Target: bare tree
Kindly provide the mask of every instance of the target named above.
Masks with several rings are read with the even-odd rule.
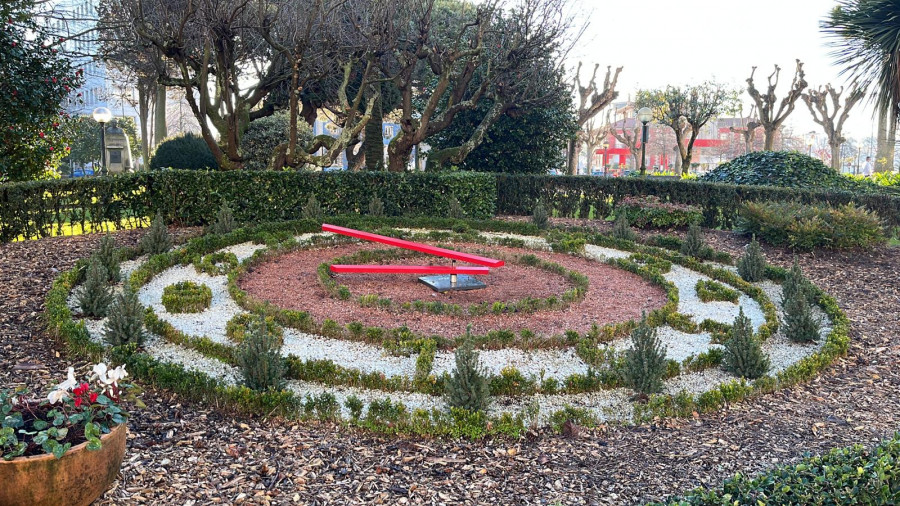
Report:
[[[758,117],[765,134],[764,150],[769,151],[773,150],[776,133],[781,125],[794,109],[796,101],[801,97],[802,92],[807,86],[803,69],[803,63],[797,58],[794,77],[787,94],[776,107],[777,98],[775,92],[779,80],[781,68],[775,64],[775,70],[768,77],[768,86],[764,95],[754,85],[754,77],[757,67],[752,67],[751,76],[746,80],[748,93],[754,101],[758,111]]]
[[[594,156],[596,148],[602,144],[614,128],[612,121],[608,117],[602,125],[596,126],[596,117],[590,119],[584,126],[581,138],[587,153],[586,160],[586,172],[589,176],[592,173]]]
[[[614,120],[610,129],[610,132],[616,140],[620,142],[628,148],[634,161],[634,168],[640,167],[640,142],[642,131],[642,124],[635,119],[631,127],[628,126],[627,118],[622,120],[620,126],[619,122]]]
[[[824,89],[810,90],[801,96],[810,111],[815,122],[822,126],[826,134],[831,151],[831,164],[834,171],[841,172],[841,145],[847,140],[842,134],[842,129],[852,107],[864,97],[864,91],[856,86],[851,86],[842,106],[841,99],[844,89],[836,90],[830,84],[826,84]]]
[[[742,108],[739,109],[742,125],[739,127],[730,126],[729,129],[732,133],[736,133],[740,134],[743,140],[744,148],[744,154],[750,153],[753,149],[754,142],[757,130],[761,125],[756,115],[756,105],[752,105],[748,117],[743,117]]]
[[[581,146],[585,124],[618,97],[618,93],[615,89],[618,78],[623,68],[618,66],[613,73],[612,67],[608,65],[602,87],[598,86],[597,75],[600,64],[595,64],[592,74],[586,84],[582,85],[581,80],[582,63],[579,62],[572,85],[572,91],[577,94],[578,108],[576,112],[579,137],[570,141],[567,151],[567,165],[569,173],[574,175],[577,171],[578,152]]]

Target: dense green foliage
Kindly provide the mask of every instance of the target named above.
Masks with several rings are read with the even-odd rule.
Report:
[[[51,44],[47,27],[34,17],[34,2],[29,0],[9,0],[0,3],[0,182],[19,181],[51,177],[60,160],[65,156],[68,141],[64,127],[69,120],[68,115],[62,112],[72,92],[83,83],[83,69],[73,69],[71,62],[59,54],[55,40]]]
[[[115,300],[108,310],[109,316],[104,326],[104,341],[113,346],[119,346],[132,343],[138,346],[142,345],[147,335],[144,328],[144,322],[145,310],[139,301],[137,292],[126,282],[123,292],[117,295]]]
[[[821,160],[797,152],[777,151],[761,151],[746,154],[720,165],[715,169],[700,177],[699,181],[748,185],[777,186],[798,189],[842,190],[860,192],[877,192],[877,187],[867,182],[858,182],[842,176],[826,165]]]
[[[803,343],[813,342],[819,340],[821,324],[812,311],[812,307],[815,289],[802,274],[796,259],[793,267],[786,277],[783,289],[784,332],[787,337],[793,341]]]
[[[323,221],[325,214],[315,194],[310,194],[306,202],[301,209],[301,218],[316,221]]]
[[[172,247],[173,242],[161,213],[157,213],[151,223],[151,225],[140,241],[140,248],[143,253],[152,255],[166,252]]]
[[[78,296],[78,305],[84,315],[88,316],[101,317],[106,316],[109,306],[113,298],[111,288],[109,287],[107,270],[103,265],[101,260],[97,255],[93,255],[91,258],[87,268],[85,282],[82,286]]]
[[[684,226],[701,221],[702,215],[700,207],[667,202],[654,195],[627,197],[620,200],[616,208],[616,216],[624,215],[629,223],[639,228],[651,227],[662,228]]]
[[[698,280],[695,286],[695,289],[698,296],[703,302],[722,301],[737,303],[739,299],[739,292],[713,280]]]
[[[663,387],[663,379],[666,373],[667,364],[666,355],[666,349],[661,343],[658,337],[656,328],[649,325],[645,316],[632,332],[630,337],[632,346],[626,351],[623,369],[623,374],[626,385],[639,393],[647,395],[661,391]]]
[[[368,216],[375,217],[380,217],[384,216],[384,204],[382,200],[376,196],[373,196],[369,202],[368,209]]]
[[[739,222],[739,226],[744,233],[759,237],[774,245],[784,246],[801,251],[809,251],[819,248],[829,248],[838,249],[859,247],[864,248],[872,248],[885,242],[882,223],[877,214],[850,203],[834,207],[826,205],[806,205],[794,202],[748,202],[742,209]]]
[[[707,246],[703,238],[700,226],[696,223],[692,223],[689,227],[680,249],[680,253],[683,255],[693,257],[701,257],[704,250]]]
[[[465,409],[471,412],[482,412],[487,408],[490,401],[490,394],[487,376],[479,362],[479,353],[474,350],[471,340],[467,340],[455,351],[455,362],[456,366],[451,375],[446,382],[446,396],[448,404],[451,408],[458,408]]]
[[[868,506],[896,504],[900,501],[900,434],[895,434],[893,438],[883,442],[870,451],[861,445],[836,449],[824,455],[808,457],[796,464],[788,466],[780,466],[754,477],[750,477],[739,474],[725,481],[721,488],[710,490],[700,489],[680,498],[671,499],[667,504],[681,506],[708,506],[757,505],[763,504],[800,506],[813,505],[863,505]]]
[[[622,240],[633,241],[637,240],[638,236],[636,232],[631,228],[627,214],[628,213],[617,213],[611,233],[612,237]]]
[[[99,250],[94,254],[106,270],[107,278],[109,282],[117,283],[121,277],[120,263],[117,249],[115,245],[115,240],[111,235],[107,234],[101,240]]]
[[[750,243],[746,248],[745,252],[738,261],[737,266],[738,273],[745,281],[752,282],[762,281],[765,277],[767,263],[759,243],[754,234]]]
[[[281,346],[281,339],[276,335],[268,331],[268,326],[263,316],[258,316],[251,321],[245,337],[237,352],[237,361],[243,375],[245,385],[251,389],[259,391],[280,389],[284,382],[285,366],[280,352]]]
[[[290,122],[290,116],[288,111],[279,111],[272,115],[260,118],[249,123],[246,131],[241,138],[240,152],[244,158],[244,169],[257,171],[269,169],[277,147],[287,142],[289,138]],[[312,131],[305,121],[298,117],[298,146],[305,146],[313,137]]]
[[[237,344],[243,343],[251,323],[259,319],[259,316],[248,313],[239,313],[229,320],[226,325],[226,336],[233,342]],[[280,347],[283,343],[283,328],[277,324],[272,316],[265,316],[265,320],[267,331],[275,337]]]
[[[201,312],[209,308],[212,298],[212,293],[210,288],[204,284],[199,284],[189,281],[183,281],[165,287],[163,291],[162,300],[162,304],[169,313],[194,313]]]
[[[731,336],[724,344],[723,366],[726,371],[741,377],[749,379],[755,379],[763,376],[769,371],[770,361],[761,348],[761,342],[754,334],[751,321],[745,316],[742,307],[734,322],[731,332]]]
[[[227,202],[223,202],[216,214],[215,220],[211,225],[209,231],[214,234],[225,234],[230,232],[237,228],[237,224],[234,219],[233,213]]]
[[[204,138],[189,132],[166,140],[158,145],[150,161],[149,166],[150,170],[169,169],[206,170],[218,170],[218,165]]]

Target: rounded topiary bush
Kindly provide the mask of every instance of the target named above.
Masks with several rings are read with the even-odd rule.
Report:
[[[277,147],[281,144],[288,142],[290,126],[289,111],[280,111],[272,115],[251,121],[241,140],[241,152],[244,159],[244,168],[251,170],[267,170]],[[304,121],[298,121],[298,146],[302,147],[312,139],[313,135],[309,126]]]
[[[167,139],[158,146],[150,161],[149,167],[155,170],[164,168],[202,170],[218,170],[218,164],[204,139],[190,132],[185,134]]]
[[[173,313],[193,313],[200,312],[206,309],[210,306],[212,295],[211,289],[207,286],[189,281],[183,281],[163,288],[162,303],[168,312]]]
[[[776,151],[771,152],[764,151],[745,154],[721,165],[698,179],[701,181],[748,185],[774,186],[803,189],[823,189],[873,192],[878,191],[876,186],[867,182],[855,181],[840,175],[820,160],[798,152]]]

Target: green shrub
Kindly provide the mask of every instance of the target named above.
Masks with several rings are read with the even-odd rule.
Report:
[[[543,202],[540,201],[536,204],[532,213],[532,223],[542,230],[547,228],[549,221],[549,215],[548,211]]]
[[[150,160],[149,167],[154,170],[170,168],[171,169],[204,170],[218,170],[218,165],[204,138],[189,132],[178,136],[167,139],[160,143]]]
[[[109,310],[109,316],[104,326],[104,340],[112,346],[119,346],[133,343],[137,346],[142,346],[146,336],[144,328],[145,309],[139,302],[137,293],[131,288],[130,284],[125,283],[123,292],[117,296]]]
[[[663,201],[658,196],[652,195],[644,196],[629,196],[620,200],[616,208],[616,219],[623,215],[631,225],[641,228],[651,227],[660,228],[676,227],[702,221],[702,211],[699,207]]]
[[[884,242],[885,238],[880,218],[874,213],[850,203],[835,207],[824,205],[807,205],[795,202],[750,202],[743,206],[740,213],[739,227],[744,233],[757,236],[776,246],[784,246],[801,251],[811,251],[817,248],[831,248],[838,249],[858,247],[871,248]]]
[[[210,227],[209,231],[214,234],[224,234],[232,232],[233,230],[237,228],[237,224],[234,219],[232,211],[227,202],[223,202],[216,214],[214,221]]]
[[[301,208],[301,216],[302,218],[320,222],[324,219],[324,212],[315,194],[310,194],[305,205]]]
[[[245,386],[258,391],[280,389],[284,382],[285,365],[280,353],[281,345],[278,337],[268,331],[265,319],[261,315],[251,322],[247,333],[242,344],[237,348],[236,359],[243,375]]]
[[[741,308],[733,324],[730,339],[724,343],[723,369],[733,374],[749,379],[755,379],[763,376],[768,372],[770,365],[769,359],[762,350],[760,340],[754,335],[752,324]]]
[[[737,266],[738,273],[745,281],[752,282],[758,282],[765,279],[765,275],[767,263],[763,254],[759,243],[754,235],[745,252],[739,260]]]
[[[258,319],[258,317],[249,313],[240,313],[231,318],[226,325],[226,337],[233,342],[237,344],[243,343],[247,334],[250,324]],[[283,343],[283,328],[276,322],[272,316],[265,316],[266,331],[276,337],[279,348]]]
[[[547,240],[552,250],[558,253],[583,253],[587,242],[583,233],[569,233],[556,230],[552,230],[548,235]]]
[[[87,268],[86,277],[85,281],[77,298],[79,308],[85,316],[101,317],[106,316],[109,306],[113,299],[113,295],[108,283],[108,276],[106,270],[98,256],[93,255]]]
[[[109,282],[117,283],[121,279],[120,262],[118,252],[115,246],[115,240],[111,235],[107,234],[101,239],[99,248],[95,255],[106,270],[107,276]]]
[[[352,394],[346,398],[344,404],[350,412],[351,420],[356,421],[360,419],[364,406],[364,402],[357,396]]]
[[[172,239],[168,232],[164,219],[161,213],[157,213],[151,223],[151,225],[140,241],[140,248],[143,253],[152,255],[166,252],[172,247],[173,243]]]
[[[612,229],[611,236],[614,238],[622,240],[633,241],[637,240],[638,235],[630,226],[627,213],[617,213],[615,221]]]
[[[663,387],[663,379],[667,370],[666,350],[658,338],[656,328],[648,325],[645,315],[638,326],[630,334],[632,347],[626,351],[622,372],[625,385],[639,393],[647,395],[661,391]]]
[[[368,205],[368,215],[374,217],[380,217],[384,216],[384,205],[381,199],[373,195]]]
[[[473,412],[480,412],[486,409],[490,401],[489,381],[486,374],[479,364],[479,354],[474,349],[471,339],[466,339],[462,346],[458,347],[455,353],[455,368],[445,383],[445,394],[450,408],[461,408]]]
[[[813,342],[818,340],[820,336],[820,322],[817,320],[812,311],[812,306],[809,301],[810,295],[807,286],[801,286],[786,302],[784,306],[784,332],[791,341],[803,343]]]
[[[277,112],[269,116],[260,118],[250,122],[241,139],[241,151],[244,161],[243,169],[255,171],[263,171],[271,168],[271,163],[278,146],[287,142],[290,129],[290,113],[286,110]],[[298,130],[298,147],[302,147],[312,139],[313,135],[312,131],[305,121],[298,120],[297,124]]]
[[[212,299],[212,294],[211,290],[207,285],[199,284],[189,281],[183,281],[181,282],[167,286],[163,290],[162,303],[168,312],[173,313],[194,313],[201,312],[209,307]]]
[[[693,222],[689,227],[685,238],[681,246],[680,251],[682,255],[694,257],[700,257],[707,246],[704,241],[702,236],[702,232],[699,225]]]
[[[737,304],[740,294],[739,292],[715,281],[709,280],[700,280],[695,284],[695,289],[698,296],[703,302],[722,301],[731,302]]]
[[[782,306],[787,306],[788,302],[793,299],[799,297],[811,303],[815,303],[814,294],[814,289],[811,283],[804,274],[797,258],[795,257],[791,267],[785,275],[782,285],[782,295],[781,300]]]
[[[447,197],[447,217],[454,219],[464,219],[466,215],[465,211],[457,197],[453,193]]]

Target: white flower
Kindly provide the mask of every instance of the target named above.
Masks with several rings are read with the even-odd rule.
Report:
[[[56,389],[51,392],[48,396],[48,400],[51,404],[55,404],[67,398],[68,396],[66,389]]]
[[[124,365],[120,365],[115,370],[109,371],[108,375],[109,383],[115,385],[116,385],[118,381],[126,377],[127,373]]]
[[[93,372],[98,378],[102,383],[107,383],[107,374],[108,368],[105,363],[97,363],[93,368]]]
[[[69,367],[66,381],[63,382],[57,385],[56,389],[64,392],[71,390],[78,385],[74,375],[74,367]]]

